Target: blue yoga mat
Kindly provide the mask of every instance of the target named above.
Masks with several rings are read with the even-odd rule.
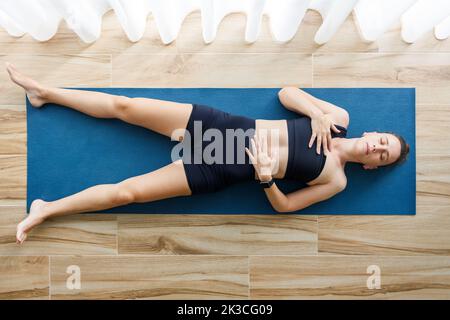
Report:
[[[40,109],[33,108],[27,100],[28,150],[27,210],[33,199],[54,200],[77,192],[96,184],[115,183],[132,176],[143,174],[170,163],[171,148],[177,143],[168,138],[143,128],[131,125],[116,119],[96,119],[70,109],[50,104]],[[347,137],[358,137],[365,131],[392,131],[404,136],[411,147],[411,152],[406,163],[399,166],[382,168],[375,170],[363,170],[359,164],[347,164],[346,169],[348,180],[347,188],[335,197],[297,212],[304,214],[415,214],[416,209],[415,148],[415,90],[411,88],[360,88],[356,89],[316,88],[304,90],[315,96],[343,107],[350,113],[351,119]],[[134,97],[145,97],[183,102],[204,104],[236,114],[255,118],[276,119],[296,118],[296,114],[285,109],[278,100],[278,88],[101,88],[84,89]],[[195,195],[190,197],[181,197],[140,204],[133,204],[103,211],[111,213],[163,213],[186,214],[276,214],[256,181],[250,181],[229,187],[217,193]],[[282,191],[289,192],[305,186],[298,181],[277,181]]]

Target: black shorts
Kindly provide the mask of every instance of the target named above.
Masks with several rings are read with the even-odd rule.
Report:
[[[183,152],[183,163],[189,186],[193,194],[214,192],[232,184],[244,181],[254,180],[255,174],[254,168],[245,152],[245,147],[249,148],[250,140],[254,136],[255,120],[246,117],[234,115],[210,107],[205,105],[193,104],[193,108],[186,128],[186,132],[183,141],[188,146]],[[221,134],[223,139],[216,137]],[[189,133],[190,139],[185,136]],[[190,154],[185,150],[190,149]],[[207,131],[209,129],[216,129]]]

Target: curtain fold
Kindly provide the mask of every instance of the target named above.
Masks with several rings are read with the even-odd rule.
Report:
[[[0,0],[0,27],[12,36],[19,37],[27,33],[40,42],[51,39],[57,31],[60,23],[64,20],[70,28],[86,43],[95,42],[101,35],[102,16],[109,10],[113,10],[129,41],[139,41],[144,35],[148,15],[153,15],[162,43],[167,44],[176,39],[186,16],[195,11],[200,11],[201,17],[202,34],[205,44],[214,41],[222,20],[226,15],[236,12],[244,13],[247,18],[245,32],[245,40],[250,43],[257,41],[263,16],[268,16],[271,33],[274,41],[286,42],[294,37],[308,9],[316,10],[321,14],[323,21],[314,38],[316,44],[323,44],[329,41],[352,12],[362,41],[374,41],[396,23],[401,22],[402,28],[401,38],[408,43],[417,41],[423,35],[434,28],[435,38],[442,40],[450,36],[450,0],[444,0],[270,0],[76,0]]]

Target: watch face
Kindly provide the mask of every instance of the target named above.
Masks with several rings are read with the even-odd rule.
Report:
[[[262,184],[264,188],[268,188],[271,187],[272,183],[273,185],[273,180],[269,180],[271,181],[260,182],[261,186]]]

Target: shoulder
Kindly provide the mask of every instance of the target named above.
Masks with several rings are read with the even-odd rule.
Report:
[[[331,116],[333,120],[334,124],[338,125],[346,129],[348,128],[350,120],[350,118],[349,114],[345,109],[341,108],[337,108],[331,115]]]
[[[330,157],[333,161],[327,161],[327,164],[330,163],[327,169],[328,174],[326,175],[326,179],[324,182],[333,193],[338,193],[342,191],[346,188],[347,184],[347,177],[346,177],[344,169],[339,165],[338,161],[334,158]]]
[[[343,191],[346,188],[347,184],[347,179],[344,172],[336,172],[336,173],[330,181],[329,183],[331,188],[336,191],[336,193]]]

